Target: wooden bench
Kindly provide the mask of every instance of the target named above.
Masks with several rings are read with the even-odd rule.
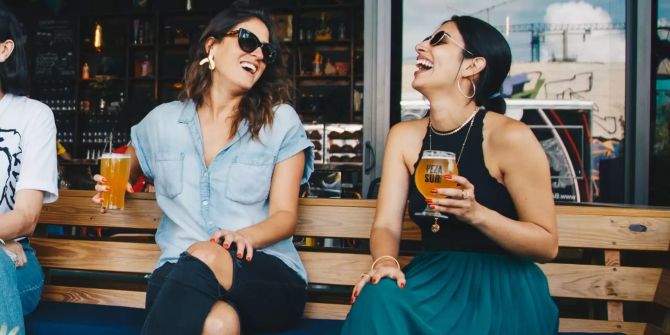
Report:
[[[561,255],[588,252],[601,256],[598,264],[584,264],[552,263],[539,265],[548,277],[552,296],[561,300],[575,299],[586,306],[596,301],[606,302],[606,317],[601,320],[570,318],[560,318],[560,332],[622,332],[628,334],[670,334],[670,270],[658,267],[621,266],[621,252],[639,251],[667,259],[670,246],[670,210],[585,206],[557,206]],[[39,223],[37,236],[31,238],[31,242],[48,274],[54,271],[70,270],[143,275],[150,273],[159,255],[159,250],[151,239],[108,238],[96,239],[85,239],[68,236],[47,236],[41,233],[46,225],[134,229],[156,229],[161,214],[152,194],[130,194],[125,209],[101,215],[90,201],[91,191],[64,191],[58,202],[44,207]],[[326,284],[341,288],[342,298],[307,303],[305,318],[324,319],[344,319],[349,309],[348,301],[349,287],[370,267],[371,259],[366,249],[301,248],[300,255],[307,269],[311,284]],[[375,208],[375,200],[301,199],[296,236],[331,237],[346,239],[368,239]],[[53,284],[53,277],[48,275],[43,295],[43,301],[70,302],[143,308],[145,294],[142,290],[114,287],[84,287],[78,284]],[[641,322],[627,322],[624,317],[624,303],[637,302],[655,305],[666,317],[655,325]],[[407,216],[404,223],[403,240],[420,240],[420,232]],[[401,263],[407,264],[412,258],[406,255],[401,258]]]

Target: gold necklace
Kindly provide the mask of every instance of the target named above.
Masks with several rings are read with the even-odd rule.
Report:
[[[465,125],[469,123],[469,126],[464,140],[457,158],[457,165],[459,164],[465,145],[466,145],[469,134],[474,122],[475,116],[479,110],[477,107],[473,112],[469,118],[465,122],[455,129],[447,132],[440,132],[434,129],[431,122],[430,117],[429,118],[429,150],[432,150],[432,132],[439,136],[447,136],[452,135],[462,129]]]
[[[435,130],[432,126],[431,120],[429,116],[429,149],[432,150],[432,133],[434,132],[440,136],[448,136],[453,134],[457,132],[469,123],[468,129],[464,140],[457,158],[457,166],[459,165],[461,157],[472,127],[474,123],[475,117],[480,108],[477,108],[472,114],[465,122],[455,129],[451,131],[445,133],[441,133]],[[439,217],[435,217],[432,225],[431,226],[431,232],[436,233],[440,230]]]

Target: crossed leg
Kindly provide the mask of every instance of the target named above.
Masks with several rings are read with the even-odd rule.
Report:
[[[207,265],[212,271],[222,287],[227,290],[232,286],[232,277],[233,267],[232,258],[229,252],[217,244],[205,241],[195,243],[186,250],[192,256],[197,258]],[[202,335],[240,334],[240,321],[236,311],[231,305],[223,301],[219,301],[214,304],[206,318],[203,328]]]

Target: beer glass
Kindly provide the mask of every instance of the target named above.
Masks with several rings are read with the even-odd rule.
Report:
[[[106,184],[110,187],[109,191],[104,193],[103,209],[123,209],[126,189],[129,178],[130,170],[130,155],[126,154],[112,153],[105,153],[100,158],[100,174],[108,180]]]
[[[446,179],[445,175],[449,174],[454,175],[458,175],[458,169],[455,154],[451,152],[435,150],[425,150],[415,172],[415,183],[419,191],[426,199],[431,198],[447,198],[444,195],[430,192],[432,189],[443,188],[457,188],[456,182]],[[427,216],[439,218],[448,218],[448,216],[438,211],[431,210],[427,203],[426,208],[421,212],[414,213],[416,215],[423,216]]]

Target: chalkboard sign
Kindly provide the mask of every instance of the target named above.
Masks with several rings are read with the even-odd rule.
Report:
[[[75,58],[74,54],[75,42],[73,22],[65,20],[39,20],[37,24],[35,32],[35,55],[34,72],[36,78],[43,78],[66,77],[75,75]]]

